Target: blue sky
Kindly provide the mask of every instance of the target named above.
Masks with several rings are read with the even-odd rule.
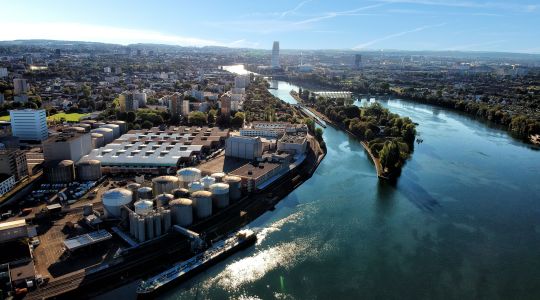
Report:
[[[540,1],[468,0],[400,0],[328,1],[324,0],[218,1],[141,1],[133,0],[61,1],[1,0],[0,5],[3,12],[0,18],[0,40],[27,39],[37,38],[94,41],[125,44],[143,42],[198,46],[213,45],[270,49],[274,40],[279,40],[282,49],[355,49],[360,50],[379,49],[422,50],[501,51],[540,53]]]

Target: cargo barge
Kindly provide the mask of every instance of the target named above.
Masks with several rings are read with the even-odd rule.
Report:
[[[251,230],[246,229],[238,231],[215,243],[206,250],[183,262],[179,263],[168,269],[152,277],[145,281],[141,281],[138,286],[136,292],[140,298],[152,297],[176,283],[178,283],[192,276],[231,255],[237,251],[254,244],[256,240],[256,234]]]

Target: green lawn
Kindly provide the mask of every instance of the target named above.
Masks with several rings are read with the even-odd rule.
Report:
[[[81,118],[86,116],[90,114],[68,113],[59,113],[46,118],[50,121],[55,120],[59,122],[61,118],[65,118],[66,121],[71,122],[78,122]],[[7,116],[0,116],[0,121],[9,121],[10,119],[9,115]]]

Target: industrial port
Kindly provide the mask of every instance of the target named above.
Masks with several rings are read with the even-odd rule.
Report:
[[[120,124],[96,124],[88,122],[79,124],[44,142],[44,153],[50,157],[76,157],[72,159],[50,159],[43,164],[43,175],[32,192],[23,197],[25,208],[10,203],[15,213],[0,224],[1,240],[7,251],[4,260],[11,262],[4,265],[2,284],[11,286],[17,296],[33,299],[91,297],[126,282],[147,279],[225,239],[269,209],[312,174],[324,155],[316,139],[302,126],[285,123],[256,122],[244,134],[226,129],[203,127],[176,127],[126,131]],[[73,144],[94,149],[83,155],[71,152],[58,154],[60,149]]]

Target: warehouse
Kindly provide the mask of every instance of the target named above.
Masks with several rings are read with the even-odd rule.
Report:
[[[231,136],[226,140],[225,153],[226,157],[233,157],[245,159],[254,160],[262,156],[263,150],[263,143],[259,137],[239,136]]]

